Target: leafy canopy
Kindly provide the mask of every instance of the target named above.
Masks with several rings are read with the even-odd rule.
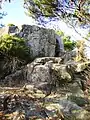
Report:
[[[50,19],[53,18],[57,19],[56,18],[65,20],[65,21],[70,23],[70,25],[73,21],[74,26],[77,22],[78,23],[85,25],[90,23],[90,0],[24,0],[24,6],[27,10],[28,11],[27,14],[31,16],[35,19],[40,22],[41,18],[42,17],[46,17]]]

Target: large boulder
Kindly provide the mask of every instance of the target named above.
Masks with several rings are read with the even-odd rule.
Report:
[[[19,30],[18,26],[14,26],[16,25],[12,26],[8,26],[1,28],[0,29],[0,36],[7,34],[14,35],[19,32]]]
[[[22,25],[22,27],[20,31],[19,36],[24,38],[28,40],[28,45],[30,46],[31,50],[31,52],[32,58],[39,57],[51,57],[55,56],[55,52],[56,40],[56,36],[54,31],[50,29],[41,28],[37,26],[33,25],[34,26],[28,25]]]
[[[26,46],[27,44],[30,48],[30,55],[32,58],[32,60],[37,57],[52,57],[57,56],[55,57],[61,56],[64,52],[64,46],[63,41],[60,36],[56,34],[54,30],[50,29],[45,29],[47,28],[40,27],[33,25],[27,25],[17,26],[13,25],[15,26],[7,26],[3,28],[0,29],[0,36],[5,35],[3,34],[8,34],[19,37],[26,39]]]

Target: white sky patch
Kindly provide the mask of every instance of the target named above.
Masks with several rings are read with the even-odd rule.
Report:
[[[82,29],[79,27],[76,28],[75,26],[75,29],[72,28],[68,25],[62,21],[54,21],[52,22],[51,22],[46,25],[44,25],[48,28],[50,28],[56,30],[60,30],[66,34],[64,35],[71,36],[71,39],[74,40],[78,40],[85,39],[83,38],[87,36],[85,35],[89,32],[88,31],[87,29],[83,29],[82,27]]]

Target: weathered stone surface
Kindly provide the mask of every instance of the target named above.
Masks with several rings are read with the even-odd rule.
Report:
[[[68,83],[70,84],[66,86],[69,88],[70,92],[70,96],[73,96],[71,95],[78,97],[84,97],[84,94],[82,89],[82,85],[79,84],[81,83],[77,83],[80,82],[81,82],[79,78],[78,81],[79,82],[75,81],[73,82],[75,83]]]
[[[14,72],[18,72],[16,71],[21,70],[21,66],[22,68],[23,64],[24,66],[26,61],[22,62],[22,61],[17,59],[16,57],[10,58],[8,55],[0,54],[0,79],[3,79],[8,76],[12,74],[16,74],[14,76],[18,75]]]
[[[19,81],[25,80],[29,82],[31,84],[37,85],[46,83],[49,84],[55,85],[58,86],[58,87],[64,85],[62,84],[72,83],[72,82],[74,83],[70,86],[74,86],[69,88],[72,88],[70,89],[74,88],[74,89],[78,88],[80,94],[80,91],[79,89],[83,90],[87,89],[86,88],[84,82],[85,84],[88,76],[87,75],[83,73],[82,75],[82,71],[84,70],[81,70],[81,73],[77,71],[78,64],[81,64],[79,63],[73,63],[75,62],[63,64],[62,61],[63,60],[59,57],[42,57],[44,58],[39,58],[35,59],[32,63],[28,64],[23,68],[22,69],[21,71],[24,71],[20,73],[22,77],[25,73],[26,77],[22,78],[20,77],[21,80]],[[20,74],[18,77],[17,73],[18,71],[14,73],[13,74],[8,76],[9,77],[5,77],[5,80],[8,81],[9,81],[11,78],[13,82],[17,79],[18,81]],[[76,95],[78,93],[77,91]],[[85,88],[82,87],[84,86]],[[84,62],[83,64],[85,64]],[[14,75],[14,79],[13,77]],[[75,90],[71,90],[73,91]]]
[[[11,35],[16,34],[20,31],[19,30],[18,26],[9,26],[8,29],[8,34],[13,34]]]
[[[89,104],[89,100],[86,98],[77,96],[71,95],[72,96],[68,96],[68,100],[77,104],[77,105],[82,107]]]
[[[20,70],[19,70],[12,74],[6,77],[5,78],[2,82],[8,86],[15,86],[15,85],[20,87],[23,83],[24,85],[24,86],[21,91],[18,90],[17,94],[19,95],[18,100],[20,97],[20,101],[22,98],[22,102],[20,102],[18,108],[19,108],[23,105],[20,103],[24,103],[23,104],[24,107],[21,109],[25,110],[25,112],[26,116],[31,117],[35,115],[39,117],[37,118],[44,118],[45,115],[49,117],[49,118],[52,117],[56,120],[59,116],[64,118],[66,120],[89,120],[90,118],[90,114],[87,109],[86,106],[90,105],[90,103],[89,99],[85,98],[85,96],[84,91],[89,88],[87,88],[87,85],[90,85],[87,81],[87,77],[89,77],[87,74],[89,74],[89,62],[87,63],[87,67],[85,66],[82,68],[81,66],[79,72],[77,69],[79,64],[81,65],[81,63],[69,62],[63,64],[62,59],[59,57],[42,57],[44,58],[39,58],[35,59],[32,63],[28,64]],[[45,106],[44,111],[37,111],[38,102],[40,105],[44,104]],[[17,105],[18,104],[14,104],[15,108],[13,108],[13,105],[12,101],[10,98],[11,109],[9,110],[13,110],[13,109],[17,111]],[[13,102],[16,102],[17,103],[17,99]],[[14,90],[14,93],[16,93],[16,90]],[[83,65],[86,65],[84,62]],[[85,85],[86,82],[88,84]],[[39,108],[42,109],[42,108],[43,107]],[[40,113],[44,112],[43,113],[43,114]],[[5,96],[5,91],[4,94]],[[8,103],[8,105],[7,108],[9,105]]]
[[[60,112],[61,111],[63,115],[65,120],[85,120],[83,119],[88,120],[86,119],[85,118],[86,114],[90,114],[85,110],[83,109],[73,102],[68,101],[68,100],[63,99],[61,100],[57,100],[56,104],[55,102],[51,103],[49,103],[46,107],[47,109],[53,111],[51,110],[55,111],[58,110]],[[54,113],[55,115],[55,112]]]
[[[53,67],[52,68],[54,73],[57,77],[59,81],[60,83],[60,81],[64,83],[64,82],[68,82],[72,81],[72,77],[71,76],[68,72],[67,69],[67,65],[61,65],[53,64]]]
[[[55,31],[51,29],[48,29],[40,27],[34,25],[30,26],[32,25],[22,25],[21,27],[17,26],[8,26],[1,29],[0,28],[0,33],[1,35],[8,34],[13,35],[26,39],[26,45],[27,45],[31,48],[30,51],[30,55],[32,59],[32,60],[37,57],[52,57],[57,56],[57,57],[62,55],[64,52],[64,46],[63,41],[56,33],[55,35]],[[58,43],[55,42],[59,41],[58,42]],[[58,49],[57,47],[58,45]]]
[[[90,113],[86,110],[83,108],[79,106],[75,103],[68,100],[64,97],[60,96],[60,94],[56,94],[56,95],[53,94],[47,97],[44,97],[43,93],[37,90],[36,91],[32,90],[34,89],[33,86],[30,85],[29,87],[28,84],[26,88],[19,89],[21,88],[11,88],[13,89],[7,88],[0,88],[0,92],[3,91],[2,95],[1,93],[0,96],[0,110],[4,109],[2,110],[6,111],[7,109],[7,112],[5,112],[6,116],[9,112],[10,115],[9,118],[19,118],[21,114],[22,116],[23,114],[23,118],[27,118],[27,119],[31,118],[44,119],[48,118],[49,119],[51,118],[56,120],[60,119],[71,120],[89,120],[90,118]],[[4,103],[8,102],[7,103],[7,104]],[[44,107],[43,105],[44,103]],[[11,113],[13,114],[10,114]]]
[[[86,72],[83,68],[81,71],[77,71],[78,65],[82,63],[76,63],[72,62],[70,63],[62,64],[62,59],[60,58],[53,57],[49,58],[51,57],[47,57],[45,58],[37,58],[33,63],[29,64],[28,63],[27,70],[27,80],[31,83],[32,83],[39,88],[42,88],[42,91],[45,87],[46,85],[46,88],[48,84],[52,85],[52,87],[49,86],[49,88],[53,88],[51,90],[55,88],[56,87],[60,88],[66,84],[67,88],[67,89],[65,88],[66,91],[69,91],[69,93],[79,97],[83,97],[84,96],[84,92],[87,88],[87,77],[90,77],[87,75],[89,72],[88,69]],[[62,89],[64,90],[64,86]],[[83,65],[85,64],[84,62]],[[81,72],[83,71],[83,73]],[[87,72],[87,74],[85,73]],[[44,84],[44,88],[43,86]],[[46,90],[47,92],[47,89]]]
[[[27,79],[29,81],[33,83],[37,82],[36,83],[36,84],[42,82],[50,82],[51,81],[50,77],[51,77],[50,73],[50,69],[48,65],[47,64],[41,65],[43,64],[33,63],[28,65]]]
[[[1,87],[2,86],[10,86],[8,87],[15,86],[23,86],[25,84],[26,80],[26,72],[23,70],[20,70],[16,71],[16,72],[5,77],[4,79],[0,80]]]
[[[14,35],[18,33],[19,31],[19,30],[18,26],[7,26],[0,29],[0,36],[7,34]]]
[[[73,74],[74,74],[76,68],[76,64],[72,63],[74,64],[70,63],[66,64],[62,64],[62,58],[58,57],[42,57],[44,58],[39,58],[35,59],[32,63],[27,65],[27,80],[30,82],[36,84],[34,83],[39,84],[41,81],[41,83],[43,82],[47,82],[51,84],[51,83],[56,84],[60,84],[58,83],[62,84],[70,82],[72,82],[73,78]]]
[[[52,85],[52,87],[49,86],[49,87],[51,90],[55,88],[55,86],[59,86],[58,87],[61,85],[62,87],[62,85],[72,81],[72,77],[70,73],[67,70],[67,65],[64,65],[60,64],[61,60],[61,58],[51,57],[46,57],[42,58],[38,58],[33,62],[32,63],[27,65],[27,81],[30,82],[30,83],[35,85],[35,87],[41,88],[41,86],[43,86],[42,89],[44,89],[46,85],[46,89],[48,84]],[[47,89],[46,90],[47,92]]]
[[[28,40],[28,44],[30,47],[32,51],[31,54],[33,58],[38,57],[50,57],[55,56],[55,52],[56,40],[56,36],[54,31],[50,29],[41,28],[37,26],[26,25],[22,25],[22,29],[20,31],[19,36],[24,38]]]
[[[85,90],[89,95],[88,90],[89,88],[90,90],[90,62],[84,62],[82,63],[78,62],[74,62],[72,59],[72,54],[68,53],[66,56],[66,54],[62,57],[44,57],[35,59],[32,63],[29,63],[23,67],[19,70],[12,72],[14,74],[7,73],[2,79],[1,75],[2,80],[0,80],[0,85],[2,86],[6,86],[13,87],[17,86],[21,87],[23,85],[25,86],[21,89],[7,89],[0,87],[0,111],[5,110],[5,112],[9,110],[9,113],[13,111],[15,111],[14,119],[17,119],[18,114],[24,112],[24,117],[28,119],[36,116],[38,120],[39,119],[47,119],[45,118],[51,119],[51,117],[55,120],[59,119],[72,120],[89,120],[90,118],[90,112],[89,114],[90,109],[86,109],[87,106],[90,106],[90,102],[89,99],[87,99],[85,95]],[[21,37],[28,39],[28,43],[32,48],[32,54],[37,57],[37,55],[42,56],[54,56],[55,51],[51,52],[52,47],[50,46],[54,46],[54,51],[55,49],[55,45],[51,43],[51,39],[56,34],[53,34],[53,32],[48,30],[48,34],[44,28],[40,28],[35,26],[28,26],[28,30],[26,25],[24,25],[20,33]],[[0,71],[3,65],[3,70],[4,72],[7,68],[9,72],[8,62],[8,64],[4,64],[3,58],[2,58],[0,69]],[[6,100],[7,104],[6,109],[2,109],[6,107],[5,106],[5,101]],[[42,52],[43,47],[44,49],[44,55]],[[49,32],[51,36],[48,35]],[[7,99],[4,100],[4,97]],[[12,70],[10,67],[10,71]],[[25,34],[22,33],[25,32]],[[12,64],[11,67],[13,67]],[[45,42],[46,39],[46,44]],[[34,50],[35,47],[35,52]],[[45,105],[44,107],[42,106]]]

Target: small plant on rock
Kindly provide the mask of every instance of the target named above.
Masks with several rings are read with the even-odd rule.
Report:
[[[9,27],[15,26],[15,25],[11,23],[6,26],[10,26]]]
[[[65,36],[63,37],[64,47],[66,51],[70,51],[74,49],[76,45],[76,42],[72,41],[71,41],[69,36]]]

